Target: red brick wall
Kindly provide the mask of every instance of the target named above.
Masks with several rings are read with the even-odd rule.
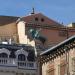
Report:
[[[65,36],[61,36],[60,34],[60,30],[58,29],[41,29],[40,34],[41,34],[47,38],[46,42],[45,42],[44,46],[52,46],[57,44],[65,40],[66,38],[67,40],[67,34],[64,32],[66,35]],[[68,37],[70,37],[74,35],[75,35],[75,28],[74,31],[69,30],[68,33]],[[62,31],[62,33],[63,33],[63,32]]]

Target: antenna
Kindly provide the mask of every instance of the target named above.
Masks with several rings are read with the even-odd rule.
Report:
[[[64,22],[60,23],[63,24],[63,23]]]
[[[33,6],[32,11],[31,15],[32,14],[35,14],[35,10]]]

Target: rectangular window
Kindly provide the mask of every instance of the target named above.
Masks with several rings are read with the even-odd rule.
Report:
[[[46,75],[54,75],[54,69],[53,68],[48,70],[47,71]]]
[[[66,64],[62,64],[61,66],[60,64],[60,75],[65,75],[66,68]]]
[[[59,69],[60,69],[59,71],[59,75],[66,75],[66,70],[67,72],[66,68],[67,64],[66,65],[66,60],[65,56],[66,58],[65,54],[61,56],[60,61]]]
[[[75,57],[73,58],[72,59],[72,71],[75,72]]]

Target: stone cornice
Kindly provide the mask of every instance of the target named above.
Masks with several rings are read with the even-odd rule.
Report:
[[[59,57],[57,56],[60,56],[64,54],[74,48],[75,48],[75,38],[72,39],[60,45],[53,49],[48,52],[41,55],[40,56],[40,63],[42,64],[47,62],[51,60],[53,60],[57,58]]]
[[[41,24],[37,24],[33,23],[35,24],[31,23],[26,23],[26,27],[33,28],[38,28],[49,29],[62,30],[66,30],[71,32],[75,32],[75,28],[71,27],[59,26],[53,25]]]

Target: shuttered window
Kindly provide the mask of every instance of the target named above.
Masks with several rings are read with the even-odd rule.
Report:
[[[72,59],[72,70],[75,75],[75,57],[73,58]]]
[[[47,70],[47,71],[46,75],[54,75],[54,69],[51,69]]]
[[[66,68],[66,64],[61,64],[60,67],[60,75],[65,75]]]
[[[46,75],[54,75],[55,70],[54,65],[54,61],[50,63],[49,64],[47,67]]]

